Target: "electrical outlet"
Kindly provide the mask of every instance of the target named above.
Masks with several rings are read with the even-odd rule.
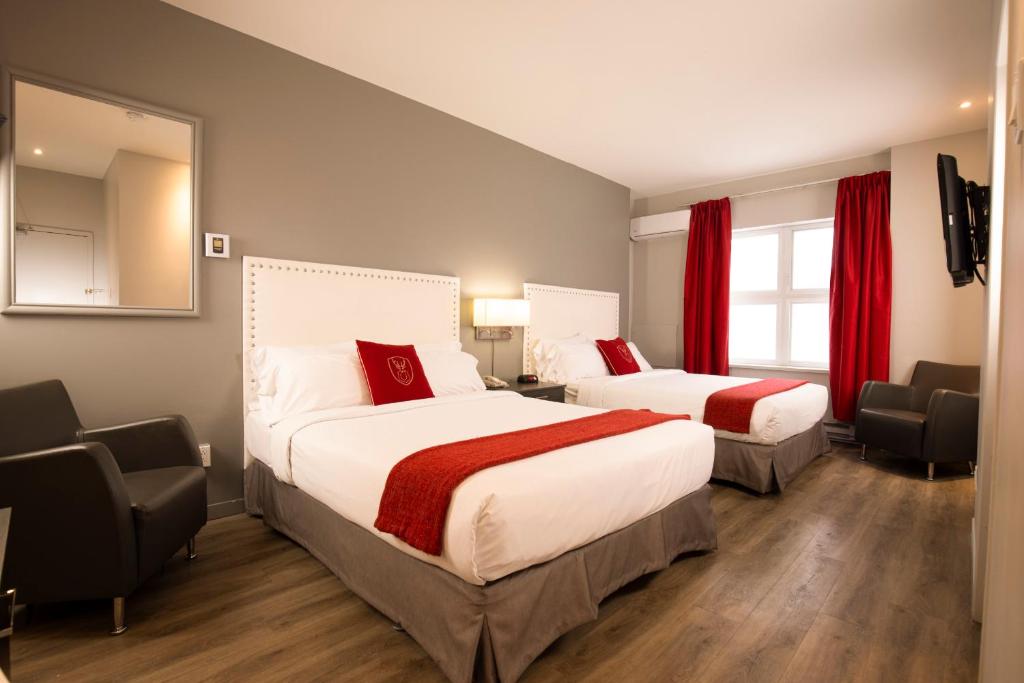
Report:
[[[199,448],[202,460],[202,465],[205,467],[211,467],[211,448],[210,444],[206,443],[199,444]]]

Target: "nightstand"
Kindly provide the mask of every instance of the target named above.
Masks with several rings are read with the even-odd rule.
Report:
[[[510,381],[509,387],[499,390],[508,391],[513,391],[530,398],[546,400],[563,403],[565,402],[565,385],[561,384],[541,382],[535,383],[519,383],[514,381]]]

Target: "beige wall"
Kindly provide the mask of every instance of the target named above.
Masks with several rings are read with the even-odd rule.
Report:
[[[975,482],[975,513],[973,521],[972,615],[976,621],[982,621],[987,567],[989,523],[1000,381],[1000,363],[1003,245],[1005,202],[999,199],[1006,196],[1005,176],[1007,152],[1008,46],[1007,8],[1005,1],[993,2],[993,71],[992,76],[989,135],[992,203],[991,207],[988,262],[984,270],[987,282],[983,311],[985,320],[982,350],[978,452]]]
[[[988,169],[987,130],[974,132],[894,147],[891,151],[892,178],[891,226],[893,249],[893,293],[891,359],[891,380],[902,383],[909,380],[915,362],[920,359],[950,363],[976,365],[980,363],[983,331],[983,288],[979,282],[955,289],[946,270],[935,157],[939,152],[957,157],[960,176],[987,185]]]
[[[118,150],[104,179],[112,185],[113,206],[108,206],[109,220],[117,225],[114,243],[118,277],[118,301],[119,305],[178,309],[190,307],[191,220],[189,196],[191,179],[189,165],[138,153]]]
[[[819,184],[737,198],[732,201],[733,229],[773,225],[832,217],[834,210],[837,181],[818,183],[825,180],[886,169],[890,165],[888,152],[875,155],[689,190],[633,201],[633,216],[667,212],[703,200],[725,196],[759,192],[808,183]],[[685,234],[633,243],[631,336],[651,362],[657,365],[676,367],[682,366],[681,320],[686,238]],[[827,373],[786,371],[785,376],[827,385]],[[778,375],[780,371],[764,371],[737,367],[730,371],[737,376],[761,377]]]
[[[201,218],[204,230],[232,234],[232,260],[202,259],[202,316],[197,319],[121,319],[0,316],[0,348],[18,363],[0,363],[0,387],[58,376],[65,381],[85,423],[96,425],[171,412],[183,413],[215,453],[210,475],[210,502],[230,501],[241,496],[241,254],[457,275],[462,278],[464,296],[519,295],[524,280],[615,291],[627,297],[629,189],[435,110],[153,0],[0,0],[0,62],[203,117],[205,124]],[[498,374],[519,373],[521,350],[513,342],[498,345]],[[469,328],[463,330],[468,349],[489,363],[490,345],[472,341]],[[628,307],[622,306],[624,330]]]
[[[1024,334],[1024,213],[1024,148],[1010,138],[1005,144],[1005,203],[1000,296],[992,303],[998,303],[994,328],[996,339],[986,360],[994,374],[1000,378],[996,392],[999,400],[996,405],[984,404],[983,411],[994,410],[995,416],[987,425],[992,458],[981,461],[990,494],[980,503],[987,506],[988,528],[988,557],[984,566],[985,582],[980,668],[980,682],[988,683],[1020,680],[1024,665],[1024,593],[1021,582],[1024,575],[1024,438]],[[1006,86],[1012,81],[1012,67],[1024,58],[1024,1],[1010,0],[1009,7],[1008,73],[1001,74]],[[996,122],[1005,121],[1005,115],[998,115]]]
[[[100,179],[23,166],[18,166],[16,174],[17,187],[16,222],[28,222],[38,225],[93,232],[94,266],[93,288],[108,290],[107,243],[103,186]],[[96,298],[95,303],[106,303],[105,299]]]
[[[685,233],[648,240],[639,241],[632,244],[632,315],[629,335],[650,363],[660,367],[683,367],[681,336],[683,277],[687,241]]]

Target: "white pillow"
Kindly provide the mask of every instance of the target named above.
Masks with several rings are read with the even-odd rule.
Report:
[[[546,368],[544,380],[565,384],[576,382],[584,378],[610,375],[606,363],[595,343],[574,343],[558,345]]]
[[[563,338],[551,338],[538,340],[535,344],[533,349],[533,353],[535,360],[550,360],[553,356],[558,347],[563,345],[588,343],[592,340],[582,334],[578,333],[571,336]]]
[[[429,384],[435,396],[443,396],[463,394],[487,390],[477,370],[478,359],[466,352],[429,348],[424,345],[416,345],[416,350]]]
[[[549,372],[549,367],[557,351],[561,346],[592,343],[590,339],[578,333],[570,337],[550,339],[541,339],[535,343],[531,352],[534,359],[534,365],[536,373],[542,377],[547,377]]]
[[[650,363],[642,356],[634,342],[628,342],[627,346],[628,346],[640,368],[641,372],[651,371],[653,368]]]
[[[250,354],[250,365],[253,378],[256,382],[256,394],[267,396],[272,395],[276,392],[275,377],[279,367],[304,356],[313,355],[326,355],[348,353],[354,353],[356,348],[354,339],[322,345],[294,346],[261,346],[254,348]]]
[[[371,399],[358,354],[354,351],[341,353],[298,353],[275,366],[273,395],[261,394],[259,398],[260,407],[269,423],[273,424],[290,416],[313,411],[371,404]]]

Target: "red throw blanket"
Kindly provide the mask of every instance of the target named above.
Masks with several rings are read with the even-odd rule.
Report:
[[[454,489],[471,475],[485,469],[570,446],[634,431],[673,420],[690,419],[688,415],[672,415],[636,410],[614,410],[608,412],[563,422],[456,442],[432,447],[413,453],[396,464],[390,471],[381,500],[375,526],[380,531],[392,534],[421,551],[437,556],[442,554],[444,528]]]
[[[772,378],[725,389],[711,394],[706,400],[704,409],[703,422],[717,429],[738,433],[749,433],[751,416],[756,402],[764,397],[790,390],[808,382],[801,380],[793,380]]]

